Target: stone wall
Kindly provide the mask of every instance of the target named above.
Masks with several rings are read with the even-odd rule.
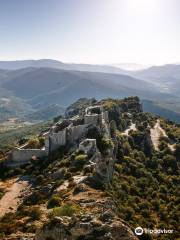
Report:
[[[13,164],[21,165],[21,164],[29,161],[32,157],[33,156],[40,157],[47,156],[52,152],[58,150],[61,146],[65,146],[67,144],[72,144],[80,142],[86,135],[87,130],[88,126],[92,124],[97,126],[101,126],[103,134],[107,137],[109,138],[109,135],[105,133],[109,132],[108,131],[108,112],[103,112],[103,110],[101,106],[93,106],[95,107],[90,107],[86,109],[86,113],[84,117],[85,118],[79,118],[81,117],[77,116],[70,120],[64,120],[61,122],[52,127],[48,134],[46,132],[45,139],[45,145],[44,149],[16,149],[12,150],[11,157],[10,155],[11,161],[15,163]],[[99,114],[95,112],[99,110]]]
[[[67,141],[66,136],[66,132],[67,130],[66,129],[57,133],[53,133],[50,135],[49,136],[49,152],[52,152],[56,150],[61,146],[65,146]]]
[[[11,160],[12,164],[14,162],[20,163],[18,164],[21,165],[27,162],[34,156],[39,157],[43,157],[47,156],[47,152],[45,150],[37,149],[20,149],[16,148],[18,149],[13,149],[11,153]]]
[[[83,124],[85,125],[73,126],[69,128],[68,129],[67,140],[69,143],[73,143],[81,138],[82,138],[82,136],[86,133],[88,125],[89,124]]]
[[[100,120],[99,116],[101,116],[97,114],[93,114],[91,115],[85,115],[84,120],[85,120],[85,124],[91,124],[98,125],[99,123],[99,118]]]
[[[57,133],[53,133],[49,135],[49,138],[45,141],[45,145],[46,151],[49,147],[48,152],[52,152],[57,150],[60,146],[64,146],[68,143],[72,144],[73,143],[82,138],[83,135],[85,134],[88,124],[83,124],[85,125],[71,126],[67,127],[66,129]]]
[[[100,114],[93,114],[89,115],[91,114],[86,114],[84,118],[85,124],[90,124],[99,125],[103,123],[101,122],[106,122],[106,124],[109,120],[108,116],[108,112],[106,111],[107,112],[103,112]]]
[[[82,141],[79,145],[79,150],[85,152],[83,153],[90,154],[88,153],[94,154],[96,151],[96,139],[86,139]]]
[[[49,149],[50,151],[49,146],[49,135],[45,137],[45,151],[47,152],[47,156],[49,153]]]
[[[106,123],[110,122],[109,121],[108,111],[106,111],[102,113],[102,120],[103,118]]]

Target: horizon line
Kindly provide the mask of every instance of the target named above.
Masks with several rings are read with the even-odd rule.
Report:
[[[116,61],[118,62],[113,61],[112,63],[97,63],[77,61],[78,62],[67,61],[63,61],[59,59],[55,58],[29,58],[15,59],[11,58],[13,59],[9,59],[3,60],[5,59],[0,59],[0,62],[12,62],[29,61],[40,61],[44,60],[48,61],[55,61],[67,64],[75,64],[92,65],[97,65],[101,66],[106,65],[104,66],[109,66],[118,67],[114,65],[122,64],[126,65],[127,64],[142,65],[142,67],[160,66],[171,65],[180,65],[180,60],[179,62],[175,61],[177,62],[158,63],[142,63],[131,61],[130,62],[124,61]]]

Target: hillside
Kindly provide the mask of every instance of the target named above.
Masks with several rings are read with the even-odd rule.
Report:
[[[95,91],[94,90],[98,91],[99,88],[102,87],[102,94],[109,91],[109,95],[116,91],[121,90],[124,94],[130,91],[130,93],[134,91],[140,91],[141,95],[146,89],[153,90],[153,85],[147,83],[141,80],[135,79],[131,77],[124,75],[114,74],[92,73],[88,72],[68,71],[46,68],[39,68],[37,69],[27,69],[26,72],[22,72],[21,69],[19,74],[15,73],[15,77],[9,77],[6,81],[2,86],[6,89],[13,92],[16,96],[28,99],[40,96],[49,94],[49,99],[53,90],[54,95],[55,94],[61,93],[65,95],[67,90],[69,93],[78,84],[76,88],[80,91],[77,93],[84,92],[80,90],[86,90],[83,96],[86,96],[87,89]],[[83,86],[80,88],[81,84]],[[91,92],[88,94],[92,94]],[[92,87],[89,89],[87,88]],[[20,90],[23,89],[23,91]]]
[[[166,104],[162,102],[158,102],[147,100],[142,100],[143,109],[145,112],[149,112],[153,113],[170,120],[174,121],[178,123],[180,122],[180,114],[177,109],[177,111],[172,111],[171,107],[172,103],[170,106],[163,106]],[[174,107],[175,110],[175,105]],[[172,104],[174,105],[176,104]]]
[[[178,89],[179,80],[168,76],[164,77],[162,82],[157,79],[159,78],[151,79],[147,73],[147,78],[142,77],[142,72],[125,72],[113,73],[100,71],[98,72],[90,65],[92,68],[87,72],[88,69],[83,68],[76,70],[69,70],[72,68],[65,68],[63,69],[51,67],[57,67],[54,61],[48,65],[49,62],[45,60],[37,62],[32,60],[32,64],[25,61],[27,64],[19,62],[6,63],[8,66],[8,63],[13,66],[17,64],[20,67],[31,66],[26,68],[18,68],[14,70],[0,70],[0,110],[2,114],[0,117],[0,121],[5,121],[12,117],[18,118],[21,120],[30,115],[30,120],[42,120],[54,117],[54,114],[57,108],[56,107],[52,110],[52,106],[60,105],[64,108],[79,98],[90,98],[94,97],[98,100],[109,97],[119,98],[136,95],[143,99],[162,103],[163,108],[172,111],[174,115],[178,114],[180,111],[180,99],[178,96]],[[157,106],[154,112],[161,115],[162,111]],[[40,113],[46,109],[51,109],[51,110],[47,115]],[[9,104],[7,105],[2,99],[9,99]],[[174,117],[172,119],[170,113],[167,118],[174,120]],[[45,62],[49,67],[42,67]],[[143,71],[150,71],[148,68]],[[30,114],[34,112],[34,117]]]
[[[2,161],[1,166],[1,178],[7,186],[10,177],[19,178],[18,183],[28,185],[28,190],[17,196],[17,208],[9,209],[10,213],[5,213],[0,220],[0,232],[2,236],[7,236],[13,233],[16,240],[19,236],[33,237],[37,240],[42,240],[46,239],[59,240],[66,238],[77,240],[82,239],[88,240],[93,239],[102,240],[106,239],[123,240],[136,240],[137,236],[133,232],[137,226],[153,229],[172,229],[174,233],[154,236],[145,233],[138,239],[148,239],[173,240],[178,239],[179,220],[178,209],[178,196],[180,153],[180,128],[177,124],[158,118],[152,114],[143,112],[139,98],[135,97],[121,99],[105,99],[100,101],[81,99],[70,106],[66,114],[68,119],[61,120],[51,127],[51,134],[56,134],[68,126],[68,136],[73,133],[73,129],[77,129],[78,125],[83,123],[85,115],[85,108],[90,107],[88,111],[92,111],[88,121],[92,121],[93,113],[98,115],[101,108],[104,112],[99,120],[87,125],[87,129],[79,139],[60,147],[47,157],[39,158],[34,158],[24,166],[9,170]],[[42,143],[42,137],[29,141],[29,147]],[[2,208],[6,194],[2,186],[2,197],[0,202]],[[14,182],[10,181],[10,192],[13,188]],[[160,135],[161,131],[165,133],[167,137]],[[156,131],[157,122],[160,130]],[[24,180],[21,176],[29,176]],[[108,112],[108,119],[105,113]]]
[[[12,118],[21,118],[24,116],[33,112],[33,110],[32,106],[27,103],[21,99],[13,96],[11,94],[5,94],[1,96],[0,97],[0,123]],[[10,95],[10,98],[9,96]]]
[[[122,74],[126,72],[126,71],[119,68],[119,67],[104,65],[83,64],[77,64],[67,63],[63,63],[63,62],[51,59],[42,59],[38,60],[29,60],[9,61],[0,61],[0,69],[7,70],[17,70],[25,68],[52,68],[68,70],[84,71],[95,72],[114,73],[118,74]]]
[[[170,65],[158,66],[154,66],[147,69],[131,73],[132,75],[138,78],[146,80],[149,82],[154,83],[157,87],[161,88],[161,91],[164,92],[168,93],[173,94],[176,96],[180,96],[179,94],[180,82],[180,65],[172,64],[168,64]]]
[[[44,120],[45,121],[50,120],[54,117],[58,116],[59,115],[64,115],[65,108],[64,107],[57,104],[52,104],[54,105],[49,105],[46,107],[45,107],[33,112],[33,113],[26,115],[25,114],[25,119],[27,119],[29,121],[38,120],[42,120],[40,121]]]
[[[147,69],[143,70],[137,72],[137,75],[144,77],[155,78],[162,78],[169,77],[180,78],[180,65],[176,64],[166,64],[168,65],[158,66],[153,66]]]
[[[122,97],[134,95],[150,99],[165,99],[169,97],[168,95],[162,94],[155,90],[153,85],[142,80],[136,79],[132,77],[126,75],[101,73],[89,72],[69,71],[47,68],[30,68],[9,73],[5,81],[2,85],[2,87],[13,94],[17,97],[25,99],[30,104],[36,108],[43,107],[50,104],[56,104],[67,105],[71,103],[80,97],[96,97],[97,99],[101,99],[107,97]]]

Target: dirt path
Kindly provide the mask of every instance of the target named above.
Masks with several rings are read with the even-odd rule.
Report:
[[[7,191],[4,195],[0,200],[0,217],[9,212],[15,212],[17,209],[21,201],[21,197],[23,193],[23,191],[28,190],[30,186],[29,183],[28,178],[26,177],[21,177],[23,178],[18,178],[4,182],[0,182],[0,187],[2,187],[6,189]]]
[[[131,126],[130,124],[129,128],[128,128],[121,134],[128,136],[130,131],[133,130],[134,131],[138,130],[136,128],[136,124],[135,124],[131,122]]]
[[[160,120],[158,119],[153,129],[152,127],[150,131],[151,135],[151,139],[155,149],[157,152],[159,149],[159,143],[160,143],[159,141],[161,136],[168,137],[164,129],[162,129],[162,127],[160,125]],[[175,145],[173,144],[168,144],[169,148],[173,151],[175,150]]]

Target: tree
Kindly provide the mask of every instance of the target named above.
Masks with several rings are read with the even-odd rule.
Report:
[[[172,155],[165,155],[163,158],[164,167],[166,168],[166,169],[170,167],[174,170],[177,170],[177,162],[174,156]]]
[[[176,144],[175,152],[175,156],[178,161],[180,161],[180,144]]]

